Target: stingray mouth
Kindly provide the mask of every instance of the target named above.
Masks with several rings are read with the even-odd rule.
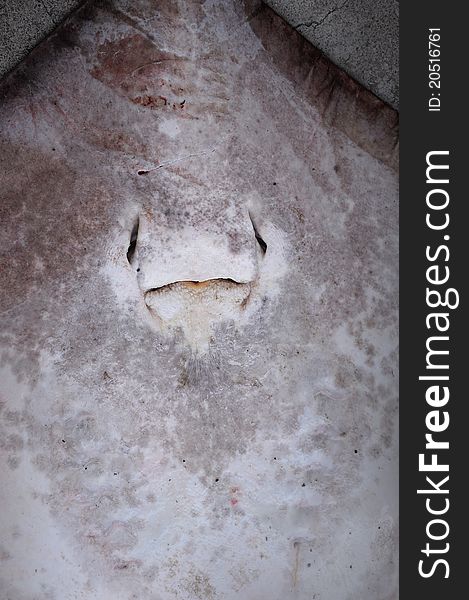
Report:
[[[221,244],[217,238],[212,246],[207,245],[207,239],[196,231],[182,229],[177,241],[178,247],[173,243],[173,254],[161,246],[157,235],[152,239],[152,229],[145,215],[136,216],[130,235],[126,256],[129,265],[136,272],[138,284],[143,294],[144,304],[158,325],[181,329],[188,335],[196,334],[197,339],[208,336],[224,321],[237,321],[247,307],[259,278],[259,265],[267,251],[267,245],[259,233],[251,215],[247,213],[240,227],[241,233],[233,240],[241,239],[242,243],[233,249],[227,243]],[[161,251],[167,259],[162,261],[161,270],[156,267]],[[250,233],[249,222],[252,228]]]
[[[178,281],[147,290],[144,295],[145,303],[151,314],[168,323],[189,320],[195,323],[236,318],[238,311],[246,308],[251,292],[252,282],[238,282],[229,278],[213,278],[215,279]]]
[[[236,281],[230,278],[210,278],[212,279],[200,280],[186,280],[176,281],[165,285],[150,289],[145,293],[162,292],[178,289],[181,287],[192,290],[200,291],[213,286],[213,284],[221,285],[227,287],[248,285],[245,283]]]
[[[202,280],[182,280],[169,283],[162,286],[149,289],[145,294],[163,293],[176,290],[183,288],[197,292],[212,288],[221,288],[230,289],[236,286],[250,286],[250,283],[236,281],[231,278],[225,278],[221,277],[219,278],[213,278]]]

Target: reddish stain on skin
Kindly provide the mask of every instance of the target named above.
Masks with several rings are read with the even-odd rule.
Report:
[[[95,64],[89,74],[135,104],[148,109],[169,110],[176,111],[179,117],[185,119],[198,119],[200,114],[220,115],[227,111],[227,100],[224,96],[223,82],[210,65],[210,57],[206,56],[195,62],[187,57],[165,52],[141,34],[133,34],[117,40],[107,40],[98,47]],[[203,97],[198,97],[194,105],[193,97],[203,93]],[[200,82],[194,86],[194,81]]]
[[[113,41],[105,41],[98,49],[97,55],[99,62],[91,72],[92,76],[116,88],[127,89],[134,89],[139,85],[156,81],[164,85],[168,72],[174,74],[182,74],[178,65],[186,59],[175,54],[165,52],[159,49],[145,37],[139,34],[135,34]]]
[[[168,105],[168,101],[166,97],[160,95],[156,96],[144,95],[146,96],[138,96],[132,99],[133,104],[138,104],[145,107],[152,108],[156,108]]]
[[[235,486],[230,488],[231,495],[233,496],[239,492],[239,487]],[[236,497],[233,497],[230,499],[230,503],[233,507],[237,505],[239,501]]]

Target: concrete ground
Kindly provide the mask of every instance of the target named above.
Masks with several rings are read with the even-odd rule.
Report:
[[[18,64],[39,43],[75,8],[80,4],[81,0],[0,0],[0,77],[8,72]]]
[[[399,107],[399,24],[398,17],[400,3],[396,0],[265,0],[268,4],[329,58],[372,92],[395,108]]]

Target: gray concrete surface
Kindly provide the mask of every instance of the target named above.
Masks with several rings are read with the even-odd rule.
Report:
[[[75,8],[80,4],[81,0],[0,0],[0,78],[13,68],[47,35]]]
[[[395,108],[398,108],[399,99],[398,61],[399,57],[399,26],[398,17],[399,5],[397,0],[264,0],[268,4],[329,58],[368,89]]]

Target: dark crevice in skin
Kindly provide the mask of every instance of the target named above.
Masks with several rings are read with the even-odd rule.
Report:
[[[254,231],[255,237],[264,255],[266,253],[267,249],[267,245],[266,243],[260,235],[257,229],[251,214],[249,212],[249,217]]]
[[[265,254],[267,249],[267,245],[266,243],[256,231],[256,236],[255,234],[256,239],[260,246],[263,253]]]
[[[139,217],[134,224],[131,232],[130,241],[126,256],[130,265],[132,262],[133,258],[135,254],[138,235],[139,227]]]

